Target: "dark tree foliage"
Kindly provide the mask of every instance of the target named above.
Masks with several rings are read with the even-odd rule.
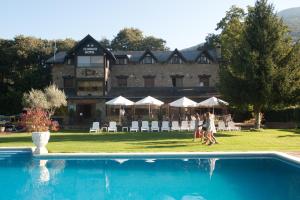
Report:
[[[21,104],[23,93],[28,91],[32,88],[39,89],[43,88],[51,83],[51,75],[50,68],[45,65],[45,61],[53,54],[55,45],[53,40],[44,40],[32,37],[27,37],[20,35],[11,40],[0,39],[0,110],[0,114],[14,114],[22,112],[22,104]],[[64,40],[57,40],[56,45],[57,51],[64,51],[69,49],[75,45],[75,41],[71,39],[66,39]]]
[[[150,49],[153,50],[165,50],[169,49],[166,46],[166,41],[162,39],[151,36],[146,37],[144,36],[142,31],[138,29],[134,28],[125,28],[119,31],[119,32],[114,38],[111,42],[111,49],[114,50],[134,51]]]
[[[241,10],[234,7],[228,12],[226,17],[217,25],[222,31],[219,36],[222,49],[222,63],[220,67],[220,83],[219,85],[221,93],[232,103],[236,105],[252,106],[255,115],[256,123],[256,128],[260,128],[261,118],[261,113],[263,108],[274,105],[285,104],[285,105],[295,103],[296,96],[299,92],[300,62],[299,57],[300,51],[298,44],[293,44],[288,34],[288,30],[281,20],[274,12],[273,5],[268,4],[267,0],[258,0],[254,7],[248,7],[248,12],[246,15]]]

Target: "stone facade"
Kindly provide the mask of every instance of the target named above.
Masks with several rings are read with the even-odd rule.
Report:
[[[66,64],[62,63],[64,64],[56,64],[51,67],[52,76],[52,80],[60,89],[64,89],[64,77],[74,77],[75,75],[75,67],[74,65],[70,65]]]
[[[169,102],[184,96],[191,98],[197,101],[216,94],[215,87],[219,80],[218,73],[219,69],[218,60],[218,54],[216,50],[206,50],[180,51],[176,49],[173,51],[152,51],[148,50],[142,51],[116,52],[112,52],[102,47],[95,39],[88,35],[82,40],[69,52],[59,52],[56,57],[51,58],[46,62],[51,65],[53,82],[61,89],[66,92],[68,104],[68,114],[64,118],[65,124],[89,124],[93,121],[104,121],[107,113],[119,113],[116,109],[111,110],[106,107],[105,102],[117,96],[122,95],[134,101],[149,95],[153,96],[166,102]],[[164,108],[168,109],[165,105]]]
[[[118,77],[123,76],[127,76],[127,87],[144,87],[144,76],[153,76],[155,81],[155,87],[172,87],[172,81],[171,77],[176,75],[183,76],[183,87],[199,87],[199,76],[206,75],[210,76],[209,79],[209,86],[214,87],[219,80],[218,73],[219,68],[218,64],[193,64],[189,63],[183,64],[157,64],[140,64],[118,65],[113,65],[110,77],[112,81],[112,87],[118,87]]]

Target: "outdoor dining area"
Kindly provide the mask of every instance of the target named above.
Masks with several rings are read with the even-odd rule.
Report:
[[[198,103],[186,97],[181,98],[169,103],[165,103],[153,97],[148,96],[136,102],[134,102],[122,96],[120,96],[106,102],[108,122],[100,126],[100,122],[93,122],[89,132],[116,132],[120,131],[125,132],[149,132],[172,131],[191,131],[195,129],[195,119],[194,117],[195,113],[202,114],[209,112],[215,114],[215,118],[218,129],[223,131],[238,130],[241,128],[236,126],[232,120],[230,115],[227,114],[227,109],[228,103],[215,97],[212,97]],[[215,113],[217,108],[217,114]]]

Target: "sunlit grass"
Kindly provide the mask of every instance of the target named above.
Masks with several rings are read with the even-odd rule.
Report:
[[[52,133],[48,146],[47,146],[50,152],[178,152],[183,151],[187,152],[204,151],[260,151],[264,150],[275,151],[300,151],[300,130],[285,130],[267,129],[260,132],[241,131],[225,132],[220,132],[216,134],[219,144],[209,146],[201,144],[200,142],[192,142],[193,133],[180,132],[146,133],[106,133],[90,134],[86,132],[78,131],[67,131],[56,133]],[[23,133],[19,134],[4,134],[0,135],[0,147],[21,146],[33,146],[31,139],[31,134],[27,133]]]

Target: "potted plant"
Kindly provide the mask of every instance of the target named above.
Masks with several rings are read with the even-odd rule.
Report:
[[[50,134],[49,129],[58,131],[59,127],[59,123],[55,121],[51,121],[51,116],[53,116],[56,110],[62,106],[66,106],[67,104],[65,93],[61,89],[60,91],[56,85],[51,85],[42,90],[31,89],[28,93],[24,93],[23,98],[23,103],[25,108],[28,108],[27,113],[23,114],[21,119],[25,128],[32,133],[32,138],[33,142],[37,147],[34,153],[40,154],[48,152],[46,146],[50,138]]]
[[[21,120],[22,124],[26,127],[26,130],[32,133],[32,140],[36,147],[35,151],[34,152],[35,154],[39,154],[48,153],[46,146],[48,143],[50,136],[50,132],[48,131],[57,125],[53,124],[47,112],[44,110],[40,108],[30,108],[32,109],[28,109],[26,113],[21,115]]]

